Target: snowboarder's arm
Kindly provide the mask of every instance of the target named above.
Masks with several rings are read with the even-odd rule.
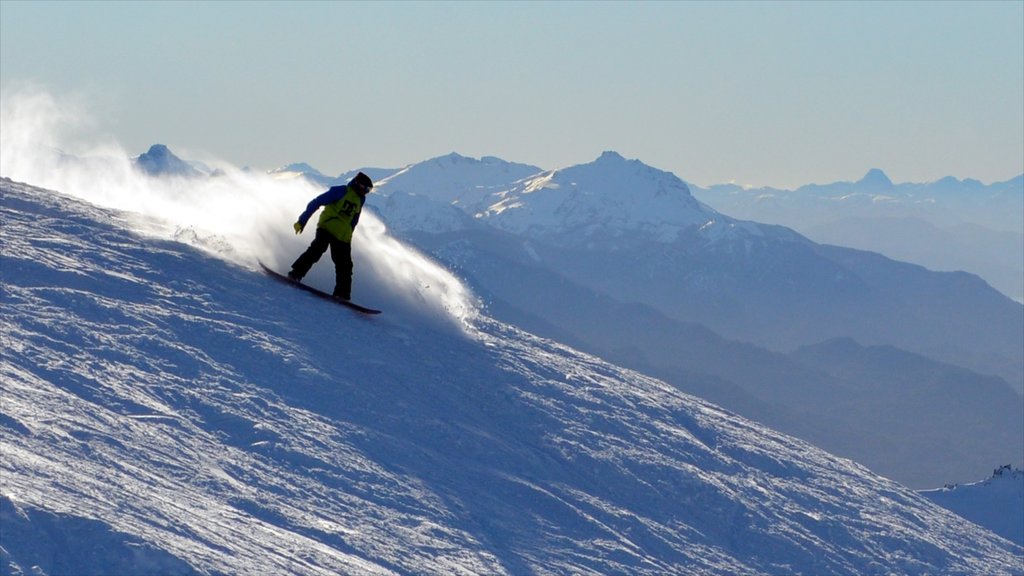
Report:
[[[346,186],[335,186],[310,201],[305,210],[298,218],[298,224],[304,227],[315,211],[321,207],[341,199],[346,193]]]

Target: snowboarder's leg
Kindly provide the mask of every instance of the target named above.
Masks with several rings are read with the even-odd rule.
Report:
[[[342,299],[347,300],[351,300],[351,293],[353,264],[351,256],[351,244],[332,238],[331,245],[331,253],[332,259],[335,265],[336,281],[333,295]]]
[[[333,238],[328,232],[320,228],[316,228],[315,238],[305,252],[299,256],[297,260],[293,263],[291,271],[288,273],[288,277],[294,280],[301,280],[309,271],[312,266],[319,260],[330,245]]]

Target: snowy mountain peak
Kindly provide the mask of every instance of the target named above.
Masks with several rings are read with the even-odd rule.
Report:
[[[203,175],[191,165],[174,154],[165,144],[153,144],[148,151],[133,159],[133,164],[142,171],[152,176],[170,175],[174,176],[195,177]]]
[[[481,167],[485,166],[494,167],[505,167],[518,166],[523,167],[534,173],[541,171],[538,167],[513,163],[495,156],[485,156],[478,159],[476,158],[465,156],[453,151],[449,154],[426,160],[426,161],[419,164],[452,165],[458,166]]]
[[[419,163],[408,166],[405,170],[416,168],[421,168],[425,165],[430,165],[442,169],[446,169],[466,167],[495,166],[509,166],[514,164],[494,156],[485,156],[478,159],[472,157],[466,156],[454,151],[445,155],[434,157]],[[532,166],[529,168],[535,172],[540,171],[540,169]]]
[[[291,172],[308,174],[318,176],[324,176],[321,172],[309,164],[304,162],[299,162],[297,163],[293,163],[270,171],[269,174],[274,174],[287,173]]]
[[[332,185],[337,179],[324,174],[306,162],[296,162],[269,171],[268,174],[275,179],[280,180],[296,179],[301,178],[320,186],[326,187]]]
[[[406,192],[446,204],[455,204],[470,212],[487,196],[507,189],[520,180],[541,172],[539,167],[509,162],[493,156],[487,156],[480,159],[470,158],[453,152],[447,155],[436,157],[407,167],[378,182],[376,191],[385,196],[397,192]]]
[[[685,229],[703,225],[722,216],[694,200],[685,183],[674,174],[656,169],[636,160],[628,160],[615,152],[607,151],[594,161],[544,173],[520,183],[500,195],[500,199],[479,214],[498,227],[512,232],[561,238],[569,241],[590,243],[625,237],[671,242]]]

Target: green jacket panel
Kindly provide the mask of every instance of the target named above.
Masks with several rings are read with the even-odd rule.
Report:
[[[318,227],[324,229],[340,240],[350,244],[365,198],[361,196],[350,187],[346,186],[346,193],[335,201],[325,204],[318,221]]]

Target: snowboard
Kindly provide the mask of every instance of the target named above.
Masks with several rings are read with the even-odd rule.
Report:
[[[362,306],[358,304],[336,298],[330,294],[313,287],[291,279],[284,275],[273,270],[260,261],[258,262],[262,269],[270,276],[278,280],[313,294],[322,298],[344,306],[361,313],[369,315],[381,314],[381,310],[374,309]]]

